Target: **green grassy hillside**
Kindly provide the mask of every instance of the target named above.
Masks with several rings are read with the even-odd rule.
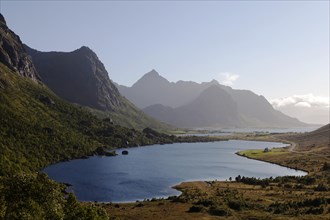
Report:
[[[107,118],[111,118],[114,124],[117,124],[125,127],[137,129],[142,131],[145,127],[149,127],[162,132],[166,132],[176,130],[177,128],[167,124],[159,121],[149,116],[142,111],[138,109],[130,102],[124,97],[120,97],[121,103],[122,103],[120,107],[116,107],[113,111],[101,111],[93,108],[85,107],[87,109],[93,114],[99,118],[103,119]]]
[[[47,87],[40,83],[36,83],[27,78],[21,77],[0,63],[0,116],[0,148],[1,152],[0,157],[0,174],[13,173],[24,171],[39,169],[51,163],[91,154],[97,147],[102,146],[109,148],[128,146],[144,145],[161,142],[172,142],[172,137],[163,135],[157,136],[148,136],[143,132],[114,125],[108,120],[100,120],[89,112],[79,107],[73,105],[59,98],[50,91]]]

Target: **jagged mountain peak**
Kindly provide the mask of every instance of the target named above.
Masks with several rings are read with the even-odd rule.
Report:
[[[212,84],[201,93],[214,92],[216,92],[223,91],[223,90],[220,86],[215,84]]]
[[[212,84],[218,84],[220,83],[216,80],[214,79],[209,82]]]
[[[152,70],[145,74],[144,75],[144,76],[140,78],[142,79],[145,78],[143,79],[150,78],[156,78],[163,77],[154,69],[152,69]]]
[[[74,53],[79,53],[83,54],[92,55],[97,57],[96,53],[90,48],[87,46],[82,46],[76,50],[72,51]]]
[[[146,74],[153,75],[159,76],[159,73],[154,69],[151,70],[151,71]]]
[[[5,25],[6,23],[6,22],[4,17],[0,12],[0,22],[4,23]]]
[[[33,81],[37,81],[40,79],[38,74],[30,58],[27,54],[21,40],[18,35],[17,35],[12,31],[8,28],[5,20],[2,14],[0,14],[0,62],[6,65],[7,67],[23,76],[32,79]]]
[[[143,87],[147,85],[148,83],[150,86],[150,83],[158,86],[160,85],[164,85],[170,83],[169,81],[162,76],[154,69],[152,69],[152,70],[142,76],[132,87]]]

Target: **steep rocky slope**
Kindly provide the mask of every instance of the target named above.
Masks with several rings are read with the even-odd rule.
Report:
[[[35,68],[31,60],[28,56],[26,52],[18,35],[9,29],[3,16],[0,13],[0,37],[1,35],[0,42],[0,62],[2,63],[12,70],[17,72],[21,75],[29,78],[34,81],[38,81],[39,77]]]

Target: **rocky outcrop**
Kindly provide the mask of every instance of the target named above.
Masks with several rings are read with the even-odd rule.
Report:
[[[116,153],[116,151],[108,151],[105,147],[101,146],[97,148],[94,152],[95,155],[100,156],[114,156],[118,155]]]
[[[122,155],[128,155],[128,151],[127,150],[123,150],[122,153]]]
[[[19,36],[9,29],[3,16],[0,13],[0,62],[6,65],[7,67],[25,77],[31,78],[32,80],[37,81],[40,79],[33,63],[28,55],[25,50]]]

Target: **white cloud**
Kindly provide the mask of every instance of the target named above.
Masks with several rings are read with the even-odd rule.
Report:
[[[310,103],[306,102],[299,102],[295,104],[294,105],[294,106],[299,107],[308,107],[308,108],[312,107]]]
[[[294,95],[289,97],[279,98],[271,100],[270,101],[271,104],[276,108],[286,107],[289,106],[304,107],[309,108],[313,107],[320,108],[329,108],[330,103],[329,98],[330,97],[319,96],[315,96],[312,94],[307,94],[305,95]]]
[[[227,85],[229,86],[233,85],[235,81],[239,78],[239,75],[230,73],[231,72],[226,72],[218,74],[218,77],[217,77],[221,84]]]

